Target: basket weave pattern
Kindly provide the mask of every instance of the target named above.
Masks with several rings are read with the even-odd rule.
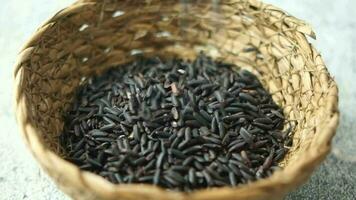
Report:
[[[335,133],[339,118],[338,107],[338,90],[336,84],[329,74],[320,55],[307,40],[307,36],[315,38],[313,31],[308,24],[287,14],[274,6],[264,4],[255,0],[228,0],[221,3],[219,14],[214,13],[212,6],[201,1],[188,6],[190,12],[184,13],[179,1],[141,0],[82,0],[61,11],[39,28],[22,50],[15,68],[17,119],[27,145],[43,168],[63,191],[75,199],[121,199],[125,200],[148,199],[196,200],[201,199],[280,199],[288,192],[305,182],[312,172],[321,162],[330,150],[331,140]],[[292,147],[286,157],[281,163],[283,170],[276,172],[269,178],[235,188],[217,188],[197,191],[190,193],[173,192],[149,185],[115,185],[92,173],[81,171],[74,165],[61,158],[63,151],[57,142],[63,127],[63,114],[69,107],[74,95],[75,90],[87,77],[101,73],[112,67],[134,60],[133,52],[142,52],[147,56],[194,58],[201,50],[215,59],[233,63],[256,74],[264,85],[273,95],[274,100],[282,107],[288,120],[296,124]]]

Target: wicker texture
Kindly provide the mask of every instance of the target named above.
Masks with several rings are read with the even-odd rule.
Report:
[[[223,1],[218,15],[213,12],[212,5],[200,1],[187,7],[190,12],[180,12],[185,9],[176,1],[144,0],[108,0],[104,1],[82,0],[61,11],[41,26],[22,50],[15,68],[17,118],[25,141],[35,157],[44,169],[64,192],[75,199],[119,199],[125,200],[148,199],[193,200],[206,199],[217,200],[240,199],[280,199],[288,192],[305,182],[312,172],[321,162],[330,150],[331,140],[335,133],[339,118],[338,107],[338,90],[334,81],[330,76],[319,54],[306,39],[307,35],[316,38],[309,25],[277,8],[254,0],[233,0]],[[63,152],[58,143],[58,137],[63,127],[63,113],[68,109],[76,87],[88,76],[99,74],[116,65],[131,62],[135,58],[131,54],[138,50],[149,56],[194,58],[201,50],[216,59],[234,63],[255,73],[272,94],[275,101],[284,108],[285,117],[296,124],[292,148],[281,164],[283,170],[275,173],[269,178],[235,188],[218,188],[202,190],[190,193],[171,192],[151,185],[115,185],[92,173],[80,171],[78,167],[62,159]]]

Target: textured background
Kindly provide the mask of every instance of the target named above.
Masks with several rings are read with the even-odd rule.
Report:
[[[296,16],[307,21],[313,26],[318,38],[314,43],[323,56],[331,74],[336,78],[340,91],[340,102],[341,120],[337,135],[333,142],[334,146],[332,152],[320,168],[314,173],[309,182],[289,195],[286,199],[328,199],[337,200],[348,199],[352,200],[356,199],[356,136],[355,132],[356,128],[356,84],[352,82],[356,74],[356,19],[353,15],[356,5],[356,1],[350,0],[291,0],[285,1],[265,0],[276,5]],[[21,46],[42,23],[60,9],[70,4],[73,0],[8,0],[2,2],[0,9],[0,104],[0,124],[2,129],[0,133],[0,200],[17,200],[21,199],[40,200],[65,200],[69,198],[61,193],[40,169],[22,142],[15,122],[12,101],[13,66],[18,52]]]

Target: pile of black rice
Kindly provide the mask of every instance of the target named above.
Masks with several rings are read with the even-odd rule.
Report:
[[[60,142],[67,154],[67,159],[83,169],[96,173],[114,183],[143,183],[159,185],[165,188],[186,191],[202,188],[222,186],[234,186],[270,176],[274,171],[279,169],[278,162],[283,158],[291,144],[291,129],[283,130],[285,119],[281,108],[275,104],[270,95],[262,86],[257,77],[248,71],[239,69],[233,65],[214,61],[202,53],[192,62],[179,59],[162,60],[158,58],[142,58],[132,63],[114,68],[103,75],[91,78],[79,87],[75,100],[70,111],[66,113],[64,130],[60,137]]]

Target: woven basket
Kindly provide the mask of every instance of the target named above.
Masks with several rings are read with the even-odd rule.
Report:
[[[307,36],[315,38],[313,31],[306,23],[287,14],[274,6],[264,4],[255,0],[232,0],[222,1],[219,12],[214,12],[214,7],[205,0],[183,6],[176,1],[166,0],[113,0],[99,1],[81,0],[59,12],[41,27],[37,31],[25,46],[20,55],[15,69],[17,118],[25,141],[39,163],[63,191],[75,199],[102,199],[139,200],[152,199],[186,200],[271,199],[280,199],[307,180],[311,173],[324,159],[330,150],[331,140],[335,133],[339,118],[338,107],[338,90],[334,81],[330,76],[319,54],[307,40]],[[215,59],[229,62],[250,70],[258,76],[264,85],[273,95],[274,100],[283,107],[285,116],[296,124],[292,147],[280,165],[284,168],[268,178],[234,188],[228,187],[198,190],[190,193],[174,192],[150,185],[134,184],[115,185],[92,173],[79,170],[79,168],[63,159],[63,151],[58,144],[58,137],[63,127],[63,113],[69,108],[75,89],[86,77],[101,73],[114,66],[132,61],[137,53],[147,56],[194,58],[201,50]]]

